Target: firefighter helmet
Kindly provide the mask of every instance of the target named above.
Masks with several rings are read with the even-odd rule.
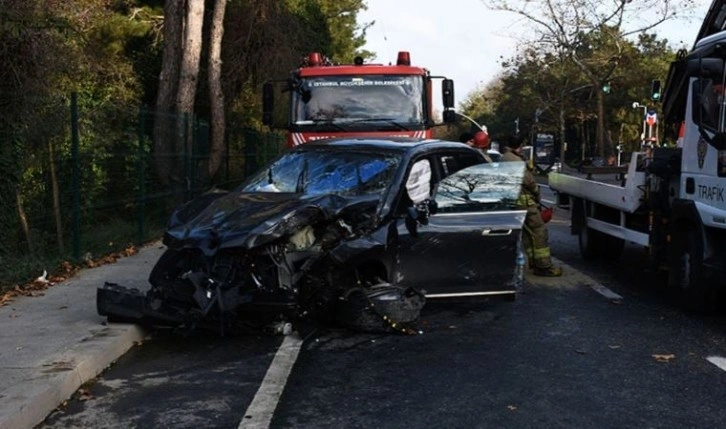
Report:
[[[489,145],[489,138],[488,134],[483,131],[479,131],[474,134],[474,138],[473,139],[474,141],[473,145],[478,148],[487,148]]]

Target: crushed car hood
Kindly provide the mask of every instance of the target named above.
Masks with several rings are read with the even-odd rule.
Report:
[[[221,248],[240,247],[252,249],[293,233],[302,227],[335,218],[341,210],[362,200],[372,200],[371,196],[361,197],[344,197],[337,195],[324,195],[312,197],[300,194],[280,193],[245,193],[237,192],[223,193],[216,191],[204,195],[176,210],[172,215],[169,227],[164,235],[164,244],[171,248],[198,248],[206,254],[213,254]]]

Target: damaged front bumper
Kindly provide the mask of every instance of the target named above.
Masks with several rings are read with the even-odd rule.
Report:
[[[231,319],[232,315],[226,319],[223,315],[211,318],[200,309],[177,306],[150,293],[144,293],[138,289],[125,287],[115,283],[105,282],[103,286],[97,289],[96,301],[97,311],[99,315],[107,317],[109,322],[133,323],[145,326],[160,326],[189,328],[204,327],[224,331],[243,321],[237,318]],[[256,302],[254,308],[247,308],[248,318],[253,321],[269,324],[273,322],[277,323],[294,317],[297,307],[294,303],[286,302]]]
[[[420,332],[411,325],[417,320],[426,300],[424,294],[412,288],[403,288],[384,283],[368,288],[353,288],[337,300],[335,311],[335,322],[349,329],[365,332],[396,332],[406,334],[416,334]],[[114,283],[106,282],[97,292],[97,310],[99,315],[106,316],[109,322],[134,323],[143,326],[163,326],[177,328],[204,328],[216,330],[223,334],[227,331],[242,327],[249,328],[249,324],[240,325],[241,319],[229,320],[208,318],[199,310],[191,310],[173,306],[158,298],[134,288],[125,287]],[[247,322],[254,321],[256,326],[272,334],[289,334],[292,330],[293,323],[301,320],[298,306],[293,303],[273,302],[257,302],[245,308]]]

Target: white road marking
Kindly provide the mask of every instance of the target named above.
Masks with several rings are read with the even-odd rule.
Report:
[[[623,297],[601,284],[597,283],[590,283],[590,287],[598,293],[607,298],[611,300],[617,300],[619,301],[623,299]]]
[[[531,272],[527,272],[525,275],[528,282],[536,284],[568,288],[578,288],[584,286],[589,287],[597,293],[611,301],[616,301],[621,302],[624,298],[589,276],[553,256],[552,259],[554,264],[562,267],[563,273],[562,277],[542,277],[534,276]]]
[[[718,356],[710,356],[705,359],[719,368],[724,371],[726,371],[726,358]]]
[[[285,337],[274,358],[254,398],[248,407],[237,429],[265,429],[269,428],[273,415],[284,389],[287,380],[304,341],[296,332],[294,334]]]

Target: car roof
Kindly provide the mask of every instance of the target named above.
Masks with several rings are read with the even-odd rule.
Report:
[[[454,148],[458,149],[465,148],[472,149],[463,143],[436,139],[430,139],[406,137],[344,137],[313,141],[296,147],[296,150],[314,150],[322,148],[332,148],[336,150],[347,151],[359,149],[370,150],[378,150],[405,153],[406,152],[415,152],[442,149]]]

